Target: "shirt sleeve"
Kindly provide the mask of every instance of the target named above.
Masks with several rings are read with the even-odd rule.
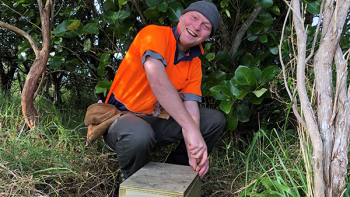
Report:
[[[166,67],[167,65],[167,63],[163,57],[158,53],[151,50],[147,50],[142,57],[141,62],[142,60],[142,65],[143,65],[147,56],[151,56],[152,58],[161,60],[164,66]]]
[[[193,100],[193,101],[202,102],[202,100],[201,96],[199,96],[195,94],[189,93],[184,93],[186,94],[181,94],[184,101]]]

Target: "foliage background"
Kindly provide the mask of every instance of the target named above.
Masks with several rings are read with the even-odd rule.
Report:
[[[90,149],[83,146],[85,131],[81,130],[85,109],[91,104],[105,97],[120,63],[137,32],[147,25],[154,24],[175,27],[181,13],[192,1],[158,0],[126,0],[66,1],[55,2],[53,9],[50,57],[45,74],[45,85],[36,102],[36,106],[43,118],[41,127],[28,131],[21,117],[20,106],[18,94],[22,91],[24,80],[35,57],[27,40],[4,28],[0,28],[0,84],[2,97],[1,102],[0,128],[2,137],[1,155],[0,192],[11,194],[44,195],[109,195],[113,192],[118,165],[115,155],[103,148],[101,142],[96,142]],[[279,67],[278,46],[280,42],[282,25],[288,8],[284,1],[262,0],[225,0],[212,2],[220,9],[221,21],[217,33],[208,42],[204,43],[205,53],[201,58],[203,66],[203,80],[202,84],[203,106],[220,110],[226,115],[228,121],[227,130],[222,136],[211,156],[211,168],[208,176],[204,179],[202,196],[230,196],[261,195],[304,196],[309,193],[305,163],[299,148],[296,120],[290,114],[289,100],[285,91]],[[0,20],[18,27],[30,34],[40,46],[41,39],[40,18],[36,10],[38,6],[35,0],[22,0],[16,1],[0,0]],[[309,46],[316,31],[311,22],[320,10],[320,0],[305,1],[305,24],[308,25]],[[289,19],[281,47],[283,62],[292,62],[295,38]],[[163,161],[167,154],[174,147],[165,147],[152,154],[149,160]],[[287,65],[288,75],[288,85],[293,91],[295,87],[293,63]],[[311,67],[309,74],[309,91],[312,92],[313,74]],[[346,33],[340,43],[346,47],[349,41]],[[47,137],[44,139],[34,139],[36,132]]]

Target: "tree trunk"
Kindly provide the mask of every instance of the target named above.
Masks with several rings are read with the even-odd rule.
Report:
[[[348,159],[347,155],[349,144],[350,119],[349,115],[350,109],[350,102],[346,79],[348,74],[347,69],[347,59],[344,58],[339,42],[350,5],[350,0],[326,0],[324,5],[322,34],[319,47],[314,58],[314,63],[317,104],[317,109],[312,109],[305,86],[306,43],[307,39],[306,30],[304,26],[300,12],[300,4],[299,0],[292,0],[293,14],[293,19],[297,36],[298,59],[297,68],[297,83],[300,101],[305,119],[306,127],[312,143],[313,154],[312,158],[314,190],[313,192],[315,197],[338,197],[343,194],[346,184],[345,176],[346,178]],[[336,90],[334,95],[333,80],[333,64],[336,63],[337,82]]]

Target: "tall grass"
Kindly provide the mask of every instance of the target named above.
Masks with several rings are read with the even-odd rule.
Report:
[[[42,98],[37,101],[38,110],[43,118],[41,123],[36,129],[28,130],[25,125],[21,111],[19,95],[10,97],[1,97],[0,104],[0,196],[107,196],[113,192],[115,185],[114,177],[118,168],[117,160],[111,156],[112,154],[101,148],[101,143],[95,143],[94,146],[88,148],[84,147],[85,138],[83,132],[79,132],[79,128],[83,126],[83,111],[76,111],[76,109],[58,110],[49,102]]]
[[[72,108],[57,108],[44,98],[40,96],[35,103],[42,118],[41,124],[35,130],[28,130],[22,116],[19,96],[0,96],[0,196],[112,196],[116,185],[116,177],[119,165],[115,154],[107,151],[99,140],[89,147],[84,146],[86,131],[79,130],[83,125],[85,109],[80,110]],[[296,197],[311,196],[311,186],[310,182],[311,168],[307,165],[310,160],[307,137],[299,130],[299,134],[294,130],[286,130],[287,124],[281,127],[269,128],[265,126],[256,131],[250,130],[244,131],[252,134],[252,137],[238,138],[238,145],[227,132],[223,134],[210,156],[210,170],[202,181],[202,196],[224,197],[229,196],[277,196]],[[163,162],[174,146],[157,149],[148,157],[148,161],[154,161]],[[304,140],[300,140],[298,136],[302,136]],[[344,196],[350,196],[346,192]],[[346,184],[349,189],[350,184]]]

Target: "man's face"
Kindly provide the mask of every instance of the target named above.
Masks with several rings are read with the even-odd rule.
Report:
[[[189,11],[181,16],[179,20],[178,27],[181,31],[180,40],[179,46],[182,51],[185,51],[194,46],[196,46],[209,39],[212,30],[212,26],[208,19],[200,13],[196,11]]]

